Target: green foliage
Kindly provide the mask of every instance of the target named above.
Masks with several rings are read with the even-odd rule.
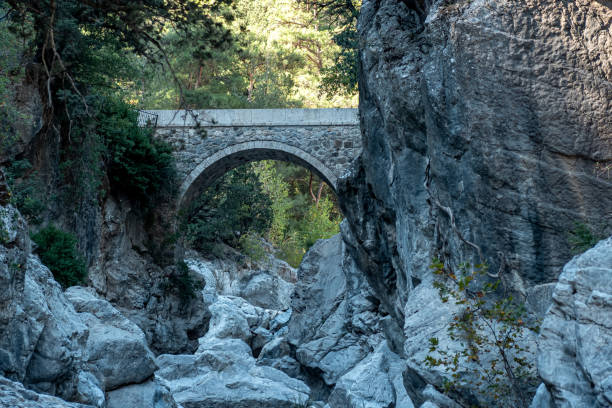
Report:
[[[250,233],[262,235],[269,227],[272,219],[271,202],[269,198],[263,191],[262,184],[250,166],[241,166],[229,172],[203,193],[192,209],[192,214],[186,226],[186,233],[187,239],[191,246],[206,253],[210,253],[216,243],[223,242],[237,248],[241,236]]]
[[[192,299],[196,298],[196,291],[201,289],[189,272],[189,267],[183,260],[177,263],[176,267],[173,271],[165,280],[161,285],[164,290],[174,292],[179,298],[183,304],[187,303]]]
[[[239,242],[239,248],[242,254],[246,255],[251,259],[256,262],[260,262],[266,260],[266,252],[262,244],[262,238],[250,231],[249,233],[241,235]]]
[[[163,141],[154,138],[150,129],[140,128],[137,123],[137,112],[124,102],[107,98],[98,115],[97,131],[101,133],[107,150],[108,172],[112,185],[122,192],[147,202],[163,193],[171,193],[175,172],[171,146]]]
[[[525,306],[510,296],[501,297],[495,294],[499,291],[500,281],[489,281],[486,277],[487,266],[462,264],[456,272],[447,267],[439,259],[434,259],[430,267],[437,278],[433,285],[438,289],[441,300],[445,303],[450,301],[462,306],[461,313],[455,314],[447,330],[451,340],[459,341],[464,348],[457,352],[441,349],[438,338],[431,338],[429,352],[425,360],[428,365],[443,367],[449,375],[446,384],[447,391],[461,386],[476,390],[487,400],[492,401],[499,406],[527,407],[534,389],[537,384],[537,377],[534,366],[535,353],[522,345],[530,332],[539,333],[538,323],[528,324]],[[481,368],[480,379],[475,381],[464,378],[460,373],[470,363],[477,364]]]
[[[598,241],[604,238],[595,236],[589,227],[589,226],[584,223],[580,222],[576,222],[575,227],[569,234],[568,239],[572,249],[572,253],[576,255],[582,253],[596,245]]]
[[[141,92],[138,98],[143,106],[150,108],[176,108],[180,98],[180,91],[171,87],[174,74],[183,85],[184,101],[189,108],[266,108],[356,106],[356,78],[348,79],[346,74],[356,66],[356,53],[351,44],[355,36],[354,23],[357,18],[346,19],[348,14],[357,16],[343,9],[325,7],[317,1],[285,0],[261,0],[255,8],[251,0],[235,0],[232,7],[227,7],[233,18],[227,25],[233,39],[218,47],[200,46],[197,41],[185,41],[171,29],[161,41],[175,69],[174,73],[163,71],[158,67],[147,67],[140,83]],[[324,76],[330,74],[324,90],[322,83]],[[339,63],[342,68],[334,69]]]
[[[28,120],[27,115],[21,112],[14,103],[17,84],[24,78],[24,48],[23,43],[15,32],[15,28],[8,19],[0,21],[0,159],[10,152],[12,146],[17,140],[17,133],[15,127],[19,122]],[[1,0],[0,3],[0,16],[7,14],[7,10]]]
[[[7,167],[6,172],[7,181],[12,192],[11,202],[30,223],[37,224],[42,221],[42,214],[46,206],[43,187],[36,173],[31,171],[32,167],[29,161],[25,160],[15,160]]]
[[[76,238],[71,234],[50,225],[32,236],[32,240],[38,245],[37,251],[42,261],[51,271],[55,279],[65,288],[84,283],[87,276],[87,270],[84,259],[78,252],[76,245]]]
[[[278,256],[297,268],[304,254],[318,239],[327,238],[338,233],[341,217],[338,211],[334,196],[322,181],[310,177],[310,172],[298,166],[282,162],[262,161],[242,166],[229,172],[206,191],[192,208],[190,215],[185,221],[185,228],[187,240],[192,247],[213,256],[218,244],[222,242],[240,250],[253,259],[258,260],[263,259],[265,254],[261,239],[262,237],[279,249]],[[312,199],[313,194],[317,201]]]

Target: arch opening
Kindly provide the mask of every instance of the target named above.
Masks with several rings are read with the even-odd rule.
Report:
[[[237,144],[218,151],[206,158],[190,173],[182,184],[179,191],[178,207],[180,212],[184,213],[190,204],[199,193],[204,190],[229,171],[237,167],[250,162],[264,160],[275,160],[293,163],[306,168],[314,173],[326,183],[336,193],[337,177],[328,167],[315,157],[300,149],[290,145],[272,141],[256,141]]]
[[[270,144],[245,143],[242,149],[231,148],[220,151],[203,160],[198,167],[191,172],[191,178],[184,183],[180,204],[180,230],[185,247],[198,253],[206,259],[215,259],[222,253],[228,255],[232,251],[237,251],[254,260],[264,252],[294,267],[298,266],[307,250],[319,239],[328,238],[338,233],[342,217],[335,188],[336,177],[331,170],[315,159],[296,149],[283,145],[281,150]]]

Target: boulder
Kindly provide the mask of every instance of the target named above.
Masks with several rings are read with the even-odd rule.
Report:
[[[73,398],[75,401],[95,406],[97,408],[104,408],[106,403],[106,398],[102,388],[103,388],[96,376],[90,372],[86,371],[82,371],[77,375],[76,393]]]
[[[66,290],[65,295],[79,314],[80,319],[87,325],[90,334],[84,349],[84,359],[98,377],[105,391],[109,391],[126,384],[139,383],[152,376],[156,368],[154,356],[147,345],[144,333],[133,323],[125,317],[107,301],[96,295],[94,288],[72,287]]]
[[[351,369],[367,356],[382,339],[381,331],[378,324],[380,317],[371,291],[348,255],[339,234],[329,239],[317,241],[305,256],[298,272],[298,281],[292,303],[293,313],[289,322],[287,341],[296,348],[296,358],[302,365],[319,371],[326,385],[333,385],[345,373]]]
[[[37,340],[35,349],[30,358],[26,375],[23,382],[30,387],[42,392],[68,397],[73,393],[73,384],[76,372],[83,359],[83,350],[89,335],[88,329],[70,303],[65,297],[60,286],[53,278],[50,271],[43,265],[37,257],[31,255],[26,265],[26,275],[24,303],[26,313],[32,318],[36,318],[38,323],[43,323],[44,327]]]
[[[159,379],[153,379],[140,384],[134,384],[125,386],[112,391],[107,394],[107,408],[177,408],[177,405],[167,387],[163,385]]]
[[[612,237],[598,243],[595,247],[574,258],[564,267],[553,293],[553,303],[547,313],[543,322],[540,336],[537,363],[539,373],[546,386],[540,387],[537,406],[546,407],[546,393],[549,392],[554,406],[559,408],[574,407],[607,407],[612,405],[612,322]]]
[[[223,246],[223,256],[212,260],[204,259],[195,251],[188,251],[186,255],[186,261],[190,268],[205,277],[208,287],[220,295],[241,297],[251,304],[255,306],[267,309],[285,310],[289,307],[296,277],[296,270],[283,261],[276,258],[269,243],[261,241],[266,251],[263,261],[254,262],[230,247]]]
[[[92,406],[68,402],[59,398],[48,395],[37,393],[31,390],[25,389],[23,385],[0,376],[0,406],[10,408],[93,408]]]
[[[291,377],[295,378],[299,377],[301,369],[301,365],[294,357],[291,347],[283,336],[277,336],[262,347],[257,359],[257,364],[269,366],[284,372]]]
[[[329,398],[328,403],[331,408],[415,408],[404,387],[402,376],[405,363],[387,347],[386,342],[383,341],[377,349],[339,379]]]
[[[210,337],[202,341],[196,355],[159,355],[157,362],[160,368],[156,374],[169,388],[177,403],[185,407],[197,408],[263,408],[271,407],[292,408],[297,404],[304,404],[308,399],[310,390],[305,384],[298,380],[291,378],[283,372],[270,367],[257,365],[249,347],[243,340],[232,338],[221,338]]]

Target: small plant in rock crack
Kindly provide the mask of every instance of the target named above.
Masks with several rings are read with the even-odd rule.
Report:
[[[484,282],[487,278],[487,266],[483,264],[473,266],[462,263],[456,272],[447,267],[439,259],[434,259],[430,267],[437,278],[433,285],[438,289],[441,300],[445,303],[451,301],[463,306],[460,312],[455,314],[448,328],[448,333],[451,340],[460,342],[462,348],[457,352],[441,349],[439,338],[431,338],[429,352],[425,359],[426,365],[443,367],[450,376],[445,385],[447,392],[458,387],[468,387],[475,390],[482,395],[484,399],[492,402],[497,406],[528,407],[531,394],[538,383],[534,365],[535,353],[524,345],[530,332],[539,333],[538,323],[528,324],[525,306],[511,296],[499,297],[500,280]],[[478,375],[467,378],[459,373],[472,363],[480,367]]]
[[[191,275],[188,266],[184,261],[179,261],[174,270],[160,285],[164,291],[174,291],[177,295],[183,305],[187,304],[191,299],[195,299],[197,296],[197,291],[202,289],[201,285],[196,282]]]

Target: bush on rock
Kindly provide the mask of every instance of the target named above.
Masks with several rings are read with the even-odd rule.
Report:
[[[78,252],[76,245],[76,238],[71,234],[61,230],[52,225],[50,225],[32,236],[32,240],[38,245],[37,251],[42,261],[51,271],[56,281],[60,283],[63,288],[65,288],[83,283],[87,276],[87,270],[85,262],[83,258]]]

